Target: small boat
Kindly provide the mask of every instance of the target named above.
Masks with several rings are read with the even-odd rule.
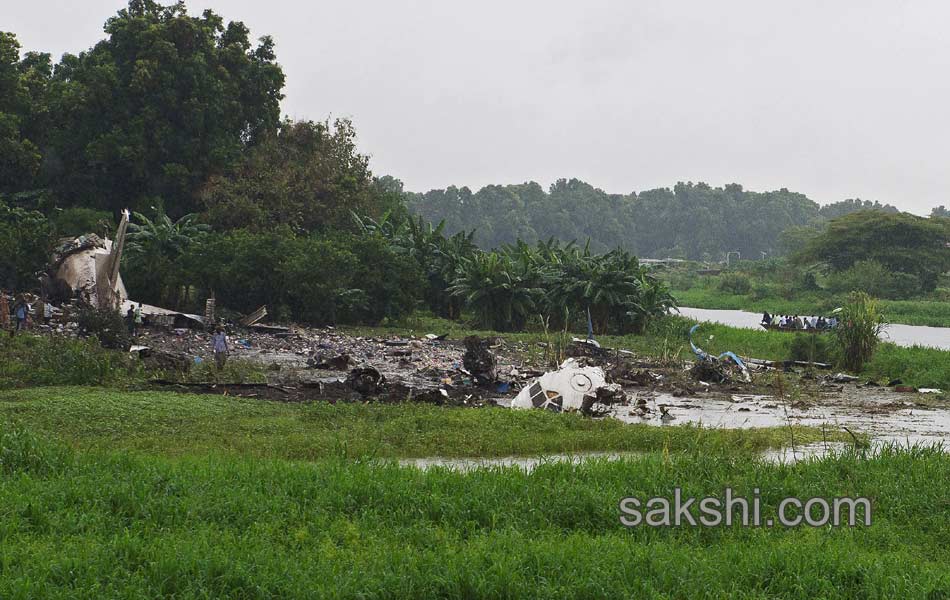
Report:
[[[818,329],[810,328],[806,329],[802,329],[787,327],[782,327],[777,325],[761,323],[760,321],[759,325],[769,331],[775,331],[785,333],[798,333],[815,334],[828,333],[832,331],[832,328]]]

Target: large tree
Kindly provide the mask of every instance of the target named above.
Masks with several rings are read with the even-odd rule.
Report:
[[[249,30],[242,22],[226,22],[208,9],[199,18],[188,15],[183,1],[166,7],[152,0],[130,0],[128,7],[106,22],[107,38],[77,56],[66,54],[55,70],[52,86],[52,111],[58,121],[52,145],[53,182],[66,203],[116,210],[127,205],[143,209],[159,203],[175,218],[196,209],[195,191],[210,175],[222,172],[236,160],[247,146],[278,125],[284,75],[276,61],[272,39],[264,36],[256,47],[249,40]]]
[[[25,191],[34,187],[42,159],[42,148],[48,128],[46,104],[46,92],[52,69],[49,54],[28,53],[21,59],[20,46],[14,33],[0,32],[0,193]]]
[[[875,210],[866,210],[852,213],[832,220],[821,234],[811,240],[798,257],[799,261],[819,261],[828,265],[833,271],[842,272],[860,262],[875,261],[895,273],[907,273],[919,278],[921,289],[931,291],[935,288],[939,275],[950,269],[950,228],[939,220],[928,219],[904,213],[893,214]]]
[[[357,227],[352,214],[379,216],[386,209],[401,206],[401,183],[389,177],[374,181],[368,165],[368,157],[356,151],[355,132],[350,120],[340,119],[333,123],[305,121],[282,123],[279,130],[268,133],[256,147],[248,151],[239,163],[225,175],[212,177],[201,194],[209,222],[218,230],[245,228],[254,231],[265,231],[286,226],[295,231],[331,231]]]

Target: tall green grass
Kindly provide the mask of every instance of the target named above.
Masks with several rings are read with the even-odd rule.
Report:
[[[555,414],[543,411],[519,411],[500,408],[450,408],[419,404],[284,403],[211,395],[115,391],[95,388],[67,387],[0,392],[0,422],[24,427],[82,449],[119,448],[173,456],[226,452],[253,457],[311,460],[342,456],[355,457],[503,456],[602,451],[638,451],[664,449],[675,453],[699,448],[711,453],[757,452],[763,449],[819,441],[826,437],[844,441],[846,434],[801,427],[742,430],[715,430],[689,426],[657,427],[644,424],[628,425],[613,419],[594,420],[574,414]]]
[[[79,339],[62,336],[47,336],[23,334],[12,337],[3,334],[0,338],[0,389],[24,386],[69,385],[115,385],[139,379],[141,375],[141,367],[124,352],[103,349],[95,338]]]
[[[10,442],[8,434],[0,434],[0,450],[16,458],[0,485],[0,597],[7,598],[471,598],[881,598],[934,599],[950,595],[950,534],[945,491],[950,484],[950,458],[937,450],[885,451],[870,460],[854,454],[788,466],[698,452],[670,457],[658,452],[633,460],[541,465],[530,473],[511,467],[460,473],[442,469],[423,471],[375,461],[330,460],[312,464],[218,456],[174,460],[113,452],[74,453],[41,440]],[[873,502],[873,525],[854,528],[622,528],[617,506],[621,497],[671,497],[676,486],[687,496],[722,496],[725,485],[748,497],[760,489],[764,515],[774,514],[781,497],[868,496]],[[57,457],[47,469],[34,469],[36,453]]]

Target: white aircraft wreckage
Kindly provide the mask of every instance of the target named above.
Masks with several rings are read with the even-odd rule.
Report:
[[[58,287],[69,297],[77,296],[94,307],[113,307],[123,314],[132,306],[140,307],[143,316],[153,322],[170,326],[193,327],[202,327],[204,319],[198,315],[183,313],[140,303],[130,300],[119,271],[128,229],[130,213],[126,209],[122,213],[114,241],[91,234],[83,235],[76,238],[62,240],[54,251],[48,272],[53,278],[43,285],[48,287],[48,292],[55,292]]]
[[[71,294],[77,294],[93,306],[120,306],[129,299],[119,271],[129,220],[129,213],[126,209],[122,214],[114,242],[108,239],[102,239],[93,233],[62,241],[55,250],[49,272],[58,284],[66,284]]]
[[[581,366],[575,359],[571,358],[562,363],[558,370],[546,373],[523,388],[511,404],[511,408],[525,409],[538,408],[555,412],[570,411],[588,412],[597,399],[598,391],[607,388],[613,394],[620,391],[620,387],[615,384],[607,384],[603,368],[594,366]]]

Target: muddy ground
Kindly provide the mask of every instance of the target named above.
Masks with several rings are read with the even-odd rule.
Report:
[[[663,365],[652,359],[610,350],[596,351],[580,344],[574,353],[582,363],[604,367],[608,381],[619,383],[623,392],[594,406],[594,414],[636,423],[663,425],[690,423],[729,428],[780,426],[791,424],[848,428],[857,434],[868,433],[877,441],[932,443],[950,440],[950,404],[942,394],[901,391],[860,381],[834,381],[835,372],[770,369],[754,369],[748,382],[737,372],[731,372],[727,381],[719,383],[698,381],[689,364]],[[298,329],[286,334],[259,333],[248,330],[231,335],[232,359],[243,359],[265,366],[267,384],[155,384],[163,389],[236,395],[284,401],[329,401],[390,402],[419,401],[451,406],[507,406],[523,387],[549,368],[552,360],[538,344],[508,342],[499,338],[485,342],[497,362],[493,379],[487,382],[465,368],[465,343],[458,339],[358,337],[331,329]],[[208,334],[191,330],[145,330],[136,342],[159,350],[179,353],[190,359],[212,360]],[[382,381],[368,388],[355,385],[351,373],[366,366],[378,371]]]

